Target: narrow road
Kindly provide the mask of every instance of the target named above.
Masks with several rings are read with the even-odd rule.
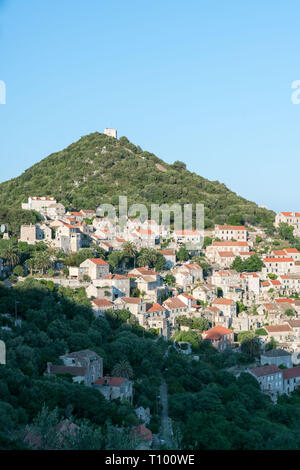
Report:
[[[162,376],[162,382],[160,388],[160,401],[162,406],[161,425],[161,439],[165,441],[166,446],[170,449],[174,448],[173,447],[172,434],[173,434],[171,420],[168,415],[168,400],[167,385],[165,380]]]

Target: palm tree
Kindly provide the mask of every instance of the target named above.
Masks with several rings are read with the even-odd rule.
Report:
[[[46,269],[50,267],[52,263],[51,264],[51,259],[49,253],[46,251],[40,251],[42,252],[37,252],[34,259],[36,265],[42,272],[44,274]]]
[[[35,260],[32,258],[30,258],[25,261],[25,265],[30,269],[30,274],[32,277],[33,273],[33,270],[35,266]]]
[[[157,260],[157,254],[156,250],[152,248],[148,249],[149,248],[145,248],[141,250],[141,254],[140,255],[138,258],[138,262],[139,266],[153,266]]]
[[[123,251],[126,257],[127,256],[133,259],[134,263],[134,267],[135,269],[136,261],[137,249],[133,242],[127,241],[129,242],[124,243],[123,247]]]
[[[18,249],[16,244],[14,243],[9,243],[5,249],[3,250],[1,255],[6,261],[11,270],[18,262],[20,258],[18,253]]]
[[[133,370],[128,360],[121,360],[119,363],[115,364],[115,365],[112,370],[112,375],[115,376],[120,377],[124,377],[128,379],[132,377],[133,375]]]

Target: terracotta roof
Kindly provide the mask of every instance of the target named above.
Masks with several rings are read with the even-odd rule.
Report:
[[[296,366],[298,367],[294,367],[286,369],[285,368],[282,372],[284,380],[292,378],[300,377],[300,366]]]
[[[132,436],[137,438],[138,440],[147,441],[152,441],[152,434],[151,430],[150,430],[143,425],[141,424],[137,426],[133,428],[132,428],[131,432]]]
[[[230,305],[234,304],[234,301],[232,299],[228,299],[220,297],[221,298],[217,298],[211,303],[214,305]]]
[[[280,212],[280,214],[282,214],[287,217],[300,217],[300,213],[296,212]]]
[[[231,241],[223,241],[217,242],[219,241],[214,241],[213,244],[213,246],[248,246],[248,244],[247,242]]]
[[[260,367],[253,368],[249,369],[250,371],[251,372],[258,377],[261,377],[266,375],[270,375],[276,373],[282,372],[276,365],[272,364],[273,365],[268,365]]]
[[[264,326],[264,329],[269,333],[274,333],[279,332],[277,333],[283,332],[287,332],[292,331],[291,327],[288,325],[284,324],[282,325],[276,325]]]
[[[155,312],[160,311],[165,311],[165,308],[161,306],[161,305],[157,303],[155,303],[147,305],[147,313]]]
[[[231,258],[235,257],[234,253],[231,251],[219,251],[218,254],[221,257],[227,258]]]
[[[300,254],[300,251],[299,253],[298,249],[294,248],[287,248],[283,250],[287,253],[289,253]]]
[[[159,253],[166,256],[173,256],[175,255],[175,251],[173,250],[158,250],[158,254]]]
[[[222,225],[217,225],[217,227],[221,230],[233,230],[246,231],[246,230],[245,226],[238,226]]]
[[[289,262],[294,262],[293,258],[281,258],[267,257],[269,258],[264,258],[263,261],[269,263],[274,263],[283,262],[281,263],[286,262],[284,263]]]
[[[205,339],[217,340],[221,338],[223,336],[229,334],[233,334],[233,331],[227,328],[220,326],[216,326],[204,332]]]
[[[293,328],[299,328],[300,326],[300,320],[290,320],[286,322]]]
[[[100,299],[93,299],[92,302],[93,303],[97,306],[104,307],[111,307],[114,305],[111,302],[104,298]]]
[[[122,297],[119,299],[122,299],[125,303],[138,304],[140,303],[142,299],[137,297]]]
[[[164,303],[165,306],[166,304],[166,307],[171,309],[180,308],[186,308],[186,304],[181,301],[181,300],[176,297],[174,297],[167,299]]]
[[[97,265],[108,265],[108,263],[101,258],[89,258],[89,262],[90,261]]]
[[[118,274],[110,274],[101,278],[102,279],[115,279],[119,280],[120,279],[129,279],[126,276]]]
[[[94,384],[97,385],[108,385],[114,387],[120,387],[122,384],[126,379],[127,378],[121,377],[114,377],[106,376],[97,380]]]
[[[275,302],[279,304],[280,303],[287,303],[294,304],[294,299],[286,298],[278,298],[274,300],[276,301]]]

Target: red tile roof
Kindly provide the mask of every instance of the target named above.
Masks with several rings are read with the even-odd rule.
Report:
[[[221,230],[233,230],[246,231],[246,230],[245,226],[238,226],[222,225],[217,225],[217,227]]]
[[[108,263],[101,258],[89,258],[89,262],[90,261],[97,265],[108,265]]]
[[[220,326],[216,326],[204,332],[204,335],[205,339],[216,340],[220,339],[223,336],[229,334],[233,334],[233,331],[227,328]]]
[[[294,367],[286,369],[285,369],[282,371],[284,380],[285,379],[289,379],[293,378],[300,377],[300,366],[296,366],[298,367]]]
[[[253,368],[249,369],[255,376],[260,377],[267,375],[270,375],[276,373],[282,372],[276,365],[272,364],[273,365],[268,365],[260,367]]]
[[[97,385],[106,385],[106,384],[113,387],[119,387],[123,384],[122,383],[127,379],[123,377],[114,377],[106,376],[97,380],[94,384]]]
[[[97,306],[102,307],[111,307],[114,305],[111,302],[106,299],[102,298],[103,299],[93,299],[92,302],[94,304]]]
[[[267,257],[269,258],[264,258],[263,261],[268,263],[272,263],[285,262],[294,262],[293,258],[281,258],[271,257]]]
[[[151,430],[150,430],[143,425],[141,424],[131,429],[133,430],[131,432],[131,433],[134,438],[135,436],[138,440],[147,441],[152,441],[152,434]]]
[[[220,297],[221,298],[217,298],[211,303],[214,305],[230,305],[234,304],[234,301],[232,299],[228,299]]]
[[[160,311],[165,311],[165,308],[161,306],[161,305],[157,303],[155,303],[147,305],[147,313],[155,312]]]

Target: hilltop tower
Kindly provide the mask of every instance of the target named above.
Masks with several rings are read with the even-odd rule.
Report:
[[[117,129],[113,128],[106,128],[105,127],[104,132],[105,135],[113,137],[117,139]]]

